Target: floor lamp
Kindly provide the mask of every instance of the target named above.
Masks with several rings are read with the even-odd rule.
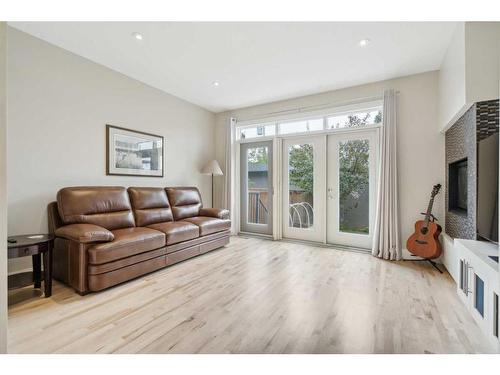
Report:
[[[202,174],[211,175],[212,179],[212,198],[211,202],[212,208],[214,205],[214,176],[218,176],[223,175],[223,173],[217,161],[218,160],[212,160],[206,164],[203,168],[201,172]]]

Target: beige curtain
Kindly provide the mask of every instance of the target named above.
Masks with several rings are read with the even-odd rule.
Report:
[[[396,140],[397,118],[397,95],[393,89],[384,90],[383,105],[383,124],[380,135],[380,156],[376,212],[374,230],[372,250],[372,254],[377,257],[389,260],[400,260],[402,256],[402,251],[400,241],[398,207],[397,170],[397,145]]]
[[[235,185],[235,179],[236,173],[235,168],[234,139],[236,120],[235,118],[229,118],[226,128],[225,153],[224,180],[222,202],[222,206],[230,211],[232,225],[231,230],[232,234],[236,234],[237,228],[234,193]]]

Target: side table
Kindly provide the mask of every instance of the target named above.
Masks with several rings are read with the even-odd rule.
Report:
[[[52,252],[54,241],[54,236],[50,234],[34,234],[32,235],[21,235],[8,237],[8,259],[31,256],[33,264],[33,272],[26,272],[14,274],[8,277],[8,288],[9,290],[18,288],[33,284],[35,288],[41,288],[41,281],[44,280],[44,297],[50,297],[52,292]],[[43,276],[42,273],[42,258],[43,260]]]

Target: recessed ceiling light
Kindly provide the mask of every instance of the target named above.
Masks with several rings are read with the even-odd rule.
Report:
[[[212,85],[215,87],[221,86],[220,85],[220,83],[218,81],[214,81],[213,83],[212,81]]]
[[[360,47],[364,47],[368,45],[371,41],[372,40],[365,38],[367,39],[364,39],[360,40],[358,44],[359,44]]]
[[[137,32],[133,32],[132,34],[132,38],[133,37],[136,39],[141,41],[142,39],[143,41],[143,35]]]

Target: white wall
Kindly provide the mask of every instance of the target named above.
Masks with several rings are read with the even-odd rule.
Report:
[[[431,72],[333,91],[221,113],[216,115],[216,157],[225,171],[224,159],[225,137],[224,129],[230,116],[241,120],[267,113],[312,105],[336,102],[341,102],[382,95],[384,88],[393,88],[399,91],[399,119],[397,141],[398,145],[399,185],[401,228],[403,245],[408,237],[413,231],[414,222],[422,217],[419,213],[425,211],[433,185],[437,183],[444,184],[444,136],[438,132],[438,72]],[[441,193],[436,199],[434,214],[444,223],[444,197]],[[222,179],[217,179],[215,204],[220,206],[222,190]]]
[[[448,124],[456,121],[467,109],[466,104],[465,62],[465,23],[458,24],[454,33],[453,37],[444,57],[439,74],[439,129],[444,129]]]
[[[6,108],[6,42],[6,22],[0,22],[0,353],[6,353],[7,349],[7,248],[6,250],[7,225],[6,184],[6,131],[7,127]]]
[[[467,22],[465,25],[466,31],[465,35],[466,55],[465,59],[466,63],[466,86],[467,102],[470,103],[495,99],[499,98],[499,88],[497,84],[499,78],[498,67],[500,52],[497,47],[498,39],[500,32],[500,22]]]
[[[500,22],[463,22],[458,25],[444,58],[440,69],[439,80],[439,131],[444,131],[452,125],[476,102],[499,98],[499,89],[496,83],[499,79],[498,64],[500,53],[497,47],[500,30]]]
[[[47,204],[55,199],[58,189],[66,186],[85,185],[157,186],[178,185],[195,185],[200,187],[204,200],[210,204],[210,178],[199,173],[205,162],[214,157],[214,114],[199,107],[141,83],[116,72],[14,29],[8,28],[8,90],[9,94],[8,111],[8,234],[47,232]],[[165,178],[106,176],[105,171],[105,124],[112,124],[165,136]],[[9,262],[9,273],[26,267],[30,264]]]

